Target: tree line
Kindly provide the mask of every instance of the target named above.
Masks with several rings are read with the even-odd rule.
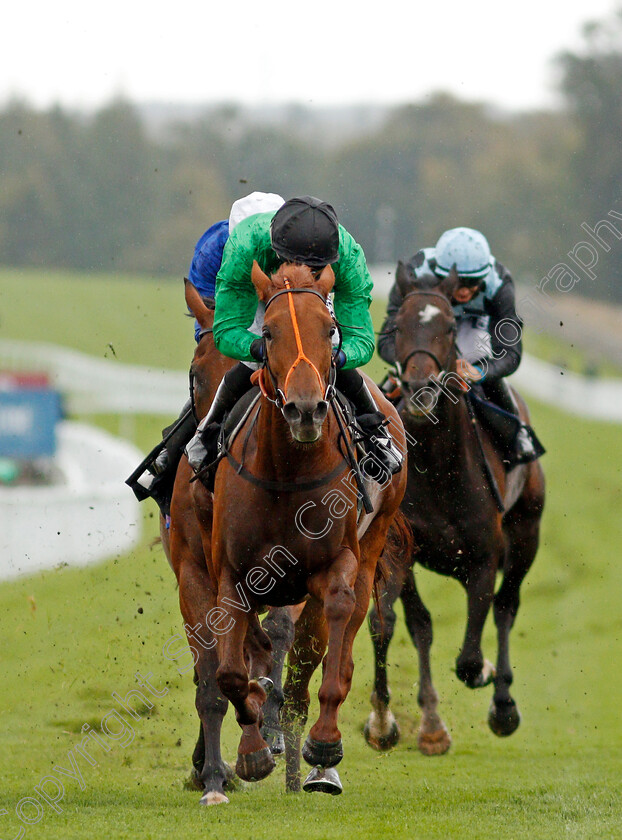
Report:
[[[290,124],[250,123],[238,107],[213,108],[197,119],[171,122],[155,133],[139,107],[119,98],[89,116],[56,107],[41,112],[22,102],[10,102],[0,112],[0,260],[4,265],[128,271],[178,275],[186,273],[195,241],[209,224],[227,217],[232,201],[256,188],[285,195],[314,194],[334,203],[341,221],[363,246],[370,262],[395,262],[434,242],[445,228],[465,224],[486,233],[496,256],[518,276],[536,281],[562,262],[585,236],[581,224],[595,225],[611,211],[622,212],[622,8],[609,20],[585,28],[583,50],[558,57],[564,106],[561,110],[507,115],[495,113],[485,104],[464,102],[442,93],[422,102],[388,109],[382,121],[332,143],[317,141],[322,132],[299,129],[315,125],[313,110],[293,108]],[[622,243],[609,234],[609,251],[601,249],[597,272],[576,290],[603,299],[622,301]]]

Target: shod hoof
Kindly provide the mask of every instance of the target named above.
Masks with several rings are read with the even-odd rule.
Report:
[[[285,751],[285,746],[283,733],[279,729],[263,726],[261,732],[262,736],[268,745],[273,756],[282,755]]]
[[[341,794],[343,789],[337,770],[333,767],[326,768],[318,765],[311,770],[303,784],[303,790],[306,792],[323,792],[333,795],[337,795]]]

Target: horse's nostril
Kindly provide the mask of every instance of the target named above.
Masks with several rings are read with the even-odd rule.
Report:
[[[327,416],[328,410],[328,401],[323,400],[318,402],[317,406],[313,414],[313,418],[315,422],[323,422]]]
[[[300,422],[302,415],[295,402],[290,401],[286,403],[282,410],[284,416],[287,421],[291,423],[296,422]]]

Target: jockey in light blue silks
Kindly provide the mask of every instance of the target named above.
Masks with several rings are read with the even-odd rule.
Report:
[[[444,232],[435,246],[421,249],[406,264],[415,278],[435,276],[441,281],[455,267],[460,283],[453,293],[451,301],[458,328],[456,343],[459,353],[458,372],[465,380],[480,385],[486,398],[508,413],[518,416],[518,407],[505,378],[518,369],[522,354],[522,322],[516,313],[515,292],[512,277],[505,267],[495,259],[483,234],[474,229],[459,227]],[[390,292],[386,317],[378,342],[378,353],[388,364],[395,364],[395,333],[392,329],[395,317],[402,303],[402,295],[396,282]],[[515,462],[524,463],[535,459],[540,454],[534,447],[527,427],[521,427],[515,441]]]

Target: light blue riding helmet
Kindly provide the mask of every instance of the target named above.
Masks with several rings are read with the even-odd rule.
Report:
[[[440,276],[447,276],[454,264],[461,279],[472,279],[476,281],[483,279],[490,271],[492,259],[488,241],[482,233],[476,230],[464,227],[458,227],[444,232],[439,239],[435,248],[436,267],[434,272]]]

